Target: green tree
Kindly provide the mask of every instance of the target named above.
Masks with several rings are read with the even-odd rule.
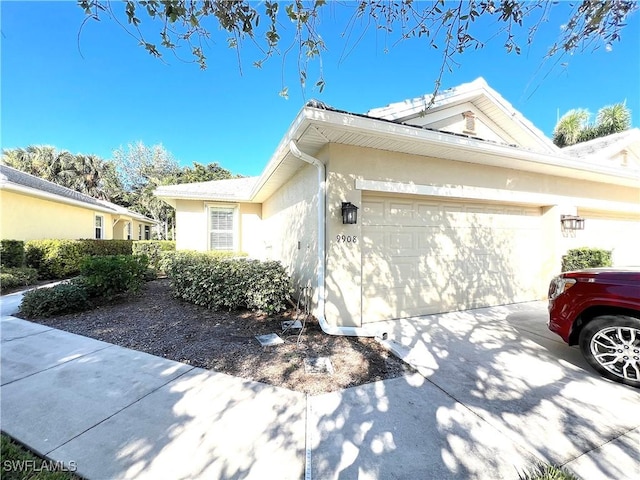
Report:
[[[560,148],[621,132],[631,127],[631,113],[625,102],[615,104],[603,107],[598,112],[595,123],[589,123],[590,113],[584,109],[577,109],[571,110],[561,117],[555,127],[553,135],[553,142]]]
[[[234,178],[238,178],[238,176],[233,174],[219,165],[218,163],[212,163],[204,165],[194,161],[192,167],[187,166],[183,168],[178,177],[178,183],[190,183],[201,182]]]
[[[295,52],[301,85],[306,85],[309,62],[320,57],[325,48],[322,25],[335,23],[336,9],[344,9],[351,15],[341,33],[345,42],[362,38],[368,29],[384,31],[390,45],[411,38],[418,38],[443,53],[435,88],[437,93],[443,73],[457,65],[456,57],[467,50],[484,47],[481,20],[491,21],[495,28],[491,41],[502,39],[507,52],[520,53],[522,44],[531,44],[540,25],[550,21],[551,11],[563,3],[549,0],[472,0],[419,2],[411,0],[364,0],[344,4],[322,0],[308,1],[301,0],[253,2],[249,0],[226,1],[164,0],[113,2],[105,0],[81,0],[77,3],[86,13],[85,21],[108,18],[116,22],[153,56],[160,57],[168,51],[178,55],[185,50],[202,69],[209,63],[204,49],[213,33],[218,31],[227,36],[227,46],[240,51],[243,41],[248,40],[260,48],[261,56],[253,64],[259,67],[272,56],[283,55],[282,63],[290,52]],[[549,56],[570,54],[580,50],[608,45],[619,39],[628,15],[639,8],[635,1],[602,1],[584,0],[570,4],[569,16],[558,19],[561,35],[548,51]],[[320,61],[320,74],[314,84],[322,91],[324,81]],[[292,38],[285,34],[287,24],[293,26]],[[287,88],[284,84],[282,94],[286,95]],[[354,45],[345,45],[346,52]]]
[[[123,186],[130,199],[130,208],[159,222],[159,226],[156,230],[156,237],[167,240],[170,231],[175,222],[174,218],[175,212],[171,207],[155,196],[153,192],[158,186],[177,183],[181,170],[177,162],[170,153],[162,145],[146,146],[143,142],[131,143],[125,148],[121,147],[113,152],[113,159]]]
[[[105,180],[105,174],[109,168],[108,162],[94,155],[73,154],[64,150],[60,151],[51,146],[29,146],[24,149],[20,148],[3,151],[3,163],[25,172],[96,198],[112,201],[112,197],[120,196],[121,192],[116,187],[117,183],[112,183],[108,189]]]
[[[581,133],[587,126],[590,115],[588,111],[584,109],[575,109],[571,110],[561,117],[555,127],[553,135],[553,141],[557,146],[562,147],[569,146],[577,143]]]
[[[601,108],[598,112],[596,121],[597,127],[601,136],[617,133],[629,129],[631,126],[631,112],[627,107],[625,102]]]

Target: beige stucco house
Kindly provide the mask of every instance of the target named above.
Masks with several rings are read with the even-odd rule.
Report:
[[[128,239],[137,240],[150,239],[151,229],[156,223],[154,220],[113,203],[91,197],[7,166],[0,164],[0,238],[16,240],[57,239]]]
[[[297,115],[262,174],[258,177],[159,187],[155,194],[176,208],[177,248],[198,250],[223,249],[242,251],[253,257],[279,260],[288,268],[297,284],[313,289],[314,311],[326,332],[352,335],[372,333],[378,321],[545,298],[550,278],[560,269],[562,255],[570,248],[585,246],[612,249],[615,264],[640,264],[640,130],[636,129],[561,150],[481,79],[440,93],[426,112],[430,97],[412,99],[358,114],[338,110],[317,102],[309,102]],[[346,201],[358,207],[356,224],[343,223],[342,207]]]

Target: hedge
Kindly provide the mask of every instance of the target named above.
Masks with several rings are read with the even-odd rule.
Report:
[[[165,262],[164,268],[171,280],[174,295],[178,298],[215,310],[236,310],[244,308],[272,313],[286,309],[288,300],[293,291],[291,279],[279,262],[253,260],[216,254],[185,252],[179,252]]]
[[[583,247],[569,250],[562,258],[562,270],[563,272],[583,269],[588,268],[607,267],[612,265],[612,251],[596,248]]]
[[[110,299],[120,293],[138,293],[145,280],[148,261],[147,256],[121,255],[101,256],[87,257],[82,261],[80,283],[84,286],[91,297],[100,297]]]
[[[36,283],[38,277],[38,273],[36,269],[25,267],[0,267],[0,291],[4,291],[8,289],[19,287],[25,287]]]
[[[23,267],[25,261],[24,246],[24,242],[19,240],[7,240],[0,240],[0,266],[5,267]]]
[[[117,255],[131,255],[133,242],[129,240],[96,240],[92,239],[70,240],[49,239],[45,240],[32,240],[25,243],[25,261],[27,266],[38,270],[41,279],[55,279],[72,277],[79,274],[81,262],[85,257],[92,256]]]
[[[146,255],[149,260],[149,266],[159,271],[162,254],[162,252],[166,252],[175,251],[176,246],[175,241],[145,240],[140,241],[134,241],[132,249],[132,253],[136,255]]]
[[[25,256],[26,266],[37,269],[41,279],[54,279],[70,277],[79,273],[80,263],[82,258],[79,241],[74,240],[32,240],[25,243]]]

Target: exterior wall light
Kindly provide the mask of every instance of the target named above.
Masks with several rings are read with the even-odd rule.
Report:
[[[342,202],[342,206],[341,210],[342,216],[342,224],[357,224],[357,213],[358,207],[354,205],[350,202]]]
[[[577,230],[584,230],[585,223],[585,219],[581,217],[572,215],[561,215],[561,227],[563,231],[566,230],[574,231]]]

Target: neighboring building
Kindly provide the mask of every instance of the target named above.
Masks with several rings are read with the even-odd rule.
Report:
[[[122,239],[142,240],[151,238],[151,228],[157,223],[153,220],[116,204],[94,198],[7,166],[0,164],[0,238],[18,240],[49,239]]]
[[[413,99],[372,110],[363,115],[337,110],[317,102],[308,102],[295,119],[260,177],[158,187],[156,194],[176,209],[177,249],[222,249],[243,251],[254,257],[279,260],[289,269],[297,285],[313,287],[314,311],[326,332],[352,334],[369,333],[374,322],[420,315],[545,298],[549,280],[560,268],[562,255],[570,248],[584,246],[612,249],[615,264],[640,263],[640,130],[592,141],[593,150],[580,145],[562,151],[481,79],[438,94],[432,107],[425,111],[431,97]],[[357,224],[343,224],[342,209],[344,201],[359,207]]]

